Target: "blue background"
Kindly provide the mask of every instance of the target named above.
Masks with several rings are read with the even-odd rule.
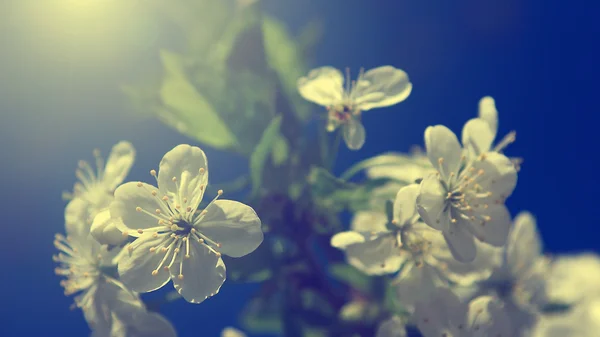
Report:
[[[500,120],[499,135],[516,129],[517,141],[506,153],[525,158],[517,189],[507,203],[513,213],[526,209],[535,214],[548,252],[563,253],[598,249],[598,134],[599,24],[594,22],[598,8],[579,1],[466,0],[453,2],[443,1],[307,0],[265,0],[264,7],[296,30],[309,19],[320,18],[325,25],[325,34],[316,51],[315,64],[355,69],[391,64],[407,71],[415,87],[409,99],[399,105],[363,114],[368,140],[360,152],[341,151],[337,166],[339,171],[356,161],[388,150],[407,151],[412,144],[422,144],[422,133],[427,125],[444,124],[459,133],[464,122],[476,115],[478,98],[490,94],[496,99]],[[92,42],[64,47],[61,31],[50,29],[63,18],[39,8],[41,0],[3,0],[0,7],[0,206],[2,273],[0,280],[0,336],[87,336],[87,327],[79,311],[68,311],[72,299],[64,297],[53,272],[53,234],[62,231],[64,202],[60,193],[72,187],[77,160],[92,159],[91,151],[98,146],[105,155],[118,140],[130,140],[139,153],[129,179],[148,180],[148,169],[155,168],[164,153],[187,139],[158,122],[128,114],[117,85],[128,81],[145,65],[156,61],[156,47],[164,37],[150,18],[130,22],[117,16],[105,22],[106,32],[84,30],[66,33],[125,37],[118,48],[94,49]],[[181,301],[164,306],[163,313],[173,322],[182,337],[217,336],[223,327],[235,324],[235,314],[255,287],[225,284],[218,296],[198,306]],[[211,168],[218,167],[221,172],[210,175],[213,182],[224,181],[235,174],[240,159],[207,150]],[[47,0],[54,3],[76,0]],[[136,38],[141,30],[145,39]]]

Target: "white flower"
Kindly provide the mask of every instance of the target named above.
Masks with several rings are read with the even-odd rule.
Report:
[[[548,277],[546,293],[549,301],[572,305],[582,302],[585,298],[596,297],[600,298],[600,257],[594,253],[585,253],[583,254],[558,256],[552,263]]]
[[[549,315],[542,316],[532,331],[528,336],[535,337],[597,337],[600,329],[600,297],[596,296],[592,296],[582,302],[566,313]]]
[[[112,246],[118,246],[126,240],[126,236],[123,236],[122,232],[118,229],[117,224],[119,219],[115,219],[111,217],[109,208],[108,208],[101,211],[95,216],[91,226],[91,234],[98,242],[102,244],[106,244]]]
[[[67,223],[72,222],[77,223],[82,216],[88,226],[91,225],[93,220],[98,213],[107,209],[113,199],[113,193],[117,186],[121,184],[127,175],[135,159],[135,150],[130,143],[122,141],[117,144],[113,147],[106,163],[106,166],[98,150],[94,150],[96,169],[94,170],[90,164],[85,161],[79,161],[79,167],[76,171],[76,175],[79,180],[75,185],[72,194],[66,197],[72,199],[66,207],[65,220]],[[124,238],[117,233],[111,236],[119,238],[119,240],[108,242],[102,242],[103,236],[98,237],[103,244],[117,245],[123,242]],[[92,232],[94,236],[97,232],[97,230]]]
[[[57,234],[54,245],[61,252],[52,258],[61,265],[55,269],[56,274],[67,278],[61,281],[67,295],[77,294],[74,299],[76,306],[82,309],[87,322],[93,331],[92,336],[104,337],[135,336],[144,337],[161,336],[168,337],[175,336],[174,330],[168,322],[158,315],[147,313],[143,304],[137,295],[129,290],[116,278],[117,270],[116,262],[118,258],[119,250],[108,251],[89,235],[89,230],[83,219],[78,224],[72,223],[66,225],[67,237]],[[144,331],[140,324],[146,327],[152,327],[151,331],[161,331],[161,334],[154,334],[150,332],[137,334],[120,334],[119,331]]]
[[[115,192],[115,199],[110,207],[110,214],[117,221],[116,225],[123,233],[138,238],[128,246],[129,253],[119,261],[118,269],[122,281],[134,291],[149,292],[160,288],[172,279],[176,290],[190,303],[199,303],[218,292],[225,279],[225,266],[220,253],[235,257],[241,257],[255,250],[263,240],[260,220],[252,208],[239,202],[228,200],[217,200],[222,191],[202,211],[198,209],[208,182],[207,158],[201,149],[187,145],[178,145],[164,156],[160,163],[158,175],[153,169],[150,173],[157,178],[158,188],[141,182],[130,182],[119,187]]]
[[[418,211],[425,223],[442,232],[455,258],[465,262],[473,261],[476,256],[476,247],[474,237],[493,246],[502,246],[506,242],[511,222],[510,215],[504,204],[505,199],[510,195],[516,186],[517,174],[514,166],[508,158],[496,152],[485,153],[469,161],[454,133],[444,126],[440,125],[426,128],[425,139],[428,158],[438,172],[423,179],[417,202]]]
[[[328,108],[328,130],[333,131],[341,125],[344,139],[349,148],[355,150],[360,149],[365,141],[365,130],[360,120],[361,112],[375,108],[391,106],[405,100],[410,94],[412,86],[405,71],[389,66],[383,66],[360,73],[357,80],[351,82],[349,72],[344,86],[344,76],[340,71],[332,67],[327,66],[311,70],[307,76],[300,78],[297,84],[299,92],[305,99]]]
[[[510,323],[500,301],[490,296],[481,296],[467,303],[462,303],[456,295],[447,288],[438,288],[430,301],[418,303],[415,311],[414,318],[417,326],[424,337],[438,337],[442,336],[455,337],[512,337]]]
[[[246,334],[239,330],[232,327],[226,327],[221,333],[221,337],[246,337]]]
[[[393,316],[380,324],[376,333],[376,337],[406,337],[407,335],[405,326],[402,320],[398,316]]]

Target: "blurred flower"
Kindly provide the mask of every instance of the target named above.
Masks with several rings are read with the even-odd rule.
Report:
[[[557,256],[552,262],[548,277],[546,293],[549,301],[554,302],[571,305],[579,303],[590,297],[596,297],[600,298],[600,259],[598,255],[593,253],[583,253],[585,254]]]
[[[414,315],[415,323],[424,337],[456,336],[465,337],[511,337],[510,322],[500,301],[490,296],[481,296],[467,303],[461,302],[458,297],[447,288],[438,288],[429,301],[418,303]]]
[[[221,333],[221,337],[246,337],[246,334],[239,330],[231,327],[226,327]]]
[[[389,66],[383,66],[372,69],[364,73],[361,71],[356,81],[350,81],[349,70],[346,76],[346,82],[344,87],[344,77],[342,73],[333,67],[326,66],[310,71],[308,75],[299,79],[297,84],[299,92],[305,99],[328,108],[328,131],[333,131],[341,126],[344,139],[350,149],[357,150],[361,148],[365,141],[365,130],[360,120],[361,112],[375,108],[391,106],[405,100],[410,94],[412,86],[405,71]]]
[[[95,216],[91,226],[91,234],[99,243],[104,244],[111,246],[118,246],[122,243],[127,239],[118,228],[116,224],[119,219],[115,219],[111,217],[109,209],[104,209]]]
[[[600,329],[600,297],[593,296],[586,299],[571,310],[565,313],[548,315],[542,316],[528,336],[535,337],[597,337]]]
[[[139,182],[126,183],[115,190],[115,199],[110,207],[111,216],[115,219],[117,228],[126,234],[137,238],[128,247],[128,253],[119,262],[118,268],[122,281],[133,290],[140,292],[149,292],[160,288],[172,279],[176,290],[190,303],[199,303],[216,294],[225,280],[225,266],[220,253],[236,258],[249,254],[261,244],[263,237],[260,220],[252,208],[239,202],[228,200],[217,200],[222,191],[202,211],[198,209],[208,182],[207,158],[200,148],[187,145],[178,145],[164,156],[160,163],[159,172],[152,170],[151,174],[157,179],[158,187]]]
[[[511,222],[510,214],[504,204],[505,199],[510,195],[516,186],[517,174],[515,168],[508,158],[496,152],[485,153],[476,158],[468,159],[454,133],[444,126],[438,125],[426,128],[425,139],[427,154],[433,166],[437,169],[437,173],[423,179],[417,202],[418,211],[425,223],[442,232],[455,258],[464,262],[474,261],[476,254],[476,247],[474,237],[493,246],[502,246],[506,242]]]
[[[393,316],[380,324],[377,330],[376,337],[406,337],[407,335],[405,326],[401,319],[397,316]]]

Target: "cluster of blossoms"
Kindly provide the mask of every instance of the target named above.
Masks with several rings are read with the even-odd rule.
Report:
[[[379,325],[376,337],[407,337],[406,325],[415,326],[424,337],[507,337],[592,336],[600,324],[600,288],[596,283],[600,270],[600,260],[594,255],[551,259],[544,255],[534,216],[524,211],[513,218],[504,203],[516,187],[520,159],[504,156],[504,148],[515,140],[515,132],[510,133],[494,145],[498,128],[498,117],[494,99],[485,96],[479,103],[479,114],[464,125],[460,141],[450,129],[441,125],[427,127],[424,134],[425,151],[406,156],[401,164],[387,164],[366,168],[367,178],[389,178],[388,183],[373,190],[369,209],[355,213],[349,229],[331,236],[330,245],[344,251],[348,263],[365,274],[376,276],[388,275],[398,301],[406,311],[404,316],[389,315]],[[65,211],[65,235],[56,235],[55,246],[61,252],[53,258],[59,263],[55,273],[66,278],[61,283],[67,295],[75,294],[75,306],[81,309],[95,337],[117,336],[162,337],[176,336],[175,330],[165,318],[148,310],[138,295],[160,289],[171,281],[178,294],[189,303],[200,303],[218,293],[227,276],[222,254],[235,258],[250,254],[264,241],[261,220],[251,207],[236,201],[220,199],[222,190],[209,202],[202,202],[208,185],[207,158],[201,148],[180,144],[164,155],[157,170],[149,171],[157,186],[138,181],[123,183],[134,161],[135,151],[131,144],[122,142],[114,146],[107,162],[95,151],[97,169],[82,160],[76,172],[78,178]],[[298,80],[298,91],[304,98],[327,108],[327,131],[340,132],[349,149],[359,150],[367,137],[361,121],[361,111],[390,106],[407,99],[413,87],[404,71],[385,65],[360,74],[355,82],[332,67],[317,68]],[[221,337],[244,337],[244,332],[226,327]],[[569,308],[550,315],[548,308],[557,304]]]
[[[216,294],[225,280],[225,265],[221,256],[241,257],[255,250],[263,240],[260,220],[252,208],[236,201],[217,199],[224,193],[221,189],[212,201],[201,207],[203,196],[208,183],[207,158],[201,149],[187,145],[178,145],[166,154],[160,162],[158,173],[153,169],[150,174],[156,178],[158,187],[140,182],[130,182],[122,184],[134,161],[135,152],[130,143],[122,142],[114,146],[105,166],[99,154],[95,153],[97,164],[96,172],[87,162],[81,162],[76,174],[80,181],[76,184],[65,212],[65,236],[57,234],[54,246],[60,251],[53,259],[61,265],[55,269],[57,274],[66,277],[61,283],[67,295],[78,293],[75,299],[75,306],[81,309],[95,337],[117,336],[160,337],[176,336],[175,330],[167,320],[158,314],[147,311],[138,294],[158,290],[171,280],[179,294],[190,303],[199,303]]]

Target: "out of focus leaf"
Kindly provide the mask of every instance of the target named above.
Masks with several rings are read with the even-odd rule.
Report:
[[[302,308],[307,311],[318,313],[322,317],[330,317],[335,315],[335,311],[331,304],[315,291],[308,289],[302,291],[301,294]]]
[[[241,315],[241,324],[244,330],[255,333],[276,334],[280,334],[283,329],[283,322],[279,302],[274,298],[257,297],[251,300],[244,309]]]
[[[281,116],[276,116],[271,122],[264,132],[260,140],[250,158],[250,171],[252,183],[252,190],[251,194],[255,196],[258,191],[261,186],[263,171],[266,161],[278,137],[281,123]]]
[[[263,242],[254,252],[243,257],[237,258],[223,257],[227,267],[227,279],[236,282],[261,282],[271,278],[273,274],[272,267],[273,260],[272,262],[271,250],[267,242]]]
[[[379,306],[375,303],[370,302],[366,301],[354,301],[346,304],[342,307],[339,313],[339,317],[344,321],[357,322],[372,322],[376,319],[380,312]]]
[[[179,55],[165,51],[161,51],[161,57],[166,74],[160,92],[160,96],[167,109],[173,113],[177,120],[170,121],[164,120],[170,125],[177,128],[180,131],[204,144],[220,149],[231,149],[237,147],[237,140],[225,123],[207,99],[191,84],[186,76],[183,63]]]
[[[289,146],[286,138],[281,135],[279,135],[273,146],[272,153],[271,151],[273,165],[277,167],[285,163],[288,158],[289,154]]]
[[[341,263],[336,264],[329,265],[329,273],[333,278],[358,290],[362,292],[367,293],[371,290],[371,280],[368,276],[352,266]]]

